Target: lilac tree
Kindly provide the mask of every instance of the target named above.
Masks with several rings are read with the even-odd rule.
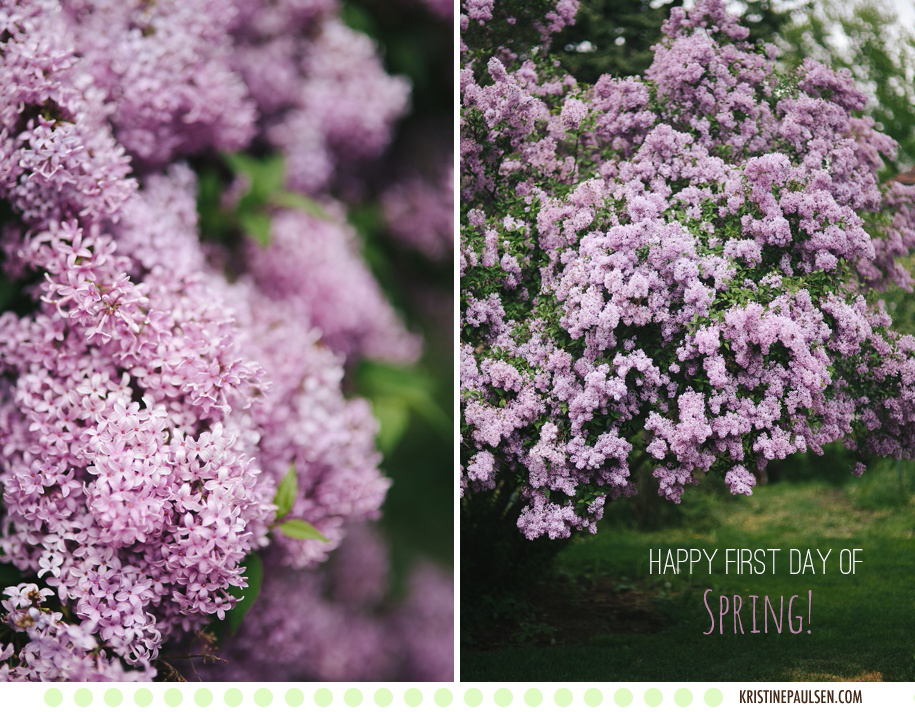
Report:
[[[915,246],[915,189],[878,182],[877,172],[895,150],[894,141],[876,131],[850,75],[808,60],[790,74],[776,71],[774,46],[754,46],[720,0],[703,0],[688,12],[673,9],[645,76],[620,79],[604,76],[592,86],[579,84],[548,57],[545,46],[504,49],[464,43],[461,82],[461,490],[464,498],[497,500],[526,538],[565,538],[580,530],[593,532],[608,500],[634,495],[640,473],[650,473],[660,496],[678,502],[699,472],[721,475],[733,494],[750,495],[765,463],[839,441],[862,456],[915,457],[915,338],[895,332],[878,296],[891,283],[911,289],[911,276],[896,262]],[[463,24],[485,24],[489,17],[467,2]]]

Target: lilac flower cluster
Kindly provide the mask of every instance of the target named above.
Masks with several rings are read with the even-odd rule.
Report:
[[[21,294],[18,308],[0,312],[0,559],[50,588],[24,584],[4,591],[5,623],[18,642],[0,649],[3,678],[44,680],[153,679],[160,654],[231,610],[238,600],[229,589],[247,586],[245,557],[269,545],[279,577],[317,565],[343,541],[351,524],[378,517],[387,487],[374,442],[377,427],[367,402],[344,396],[345,364],[366,357],[408,362],[419,355],[419,340],[405,329],[360,258],[343,208],[327,196],[360,162],[379,157],[408,101],[408,84],[384,72],[373,42],[343,25],[334,1],[203,0],[123,3],[106,0],[15,0],[0,8],[0,200],[5,202],[0,247],[1,277]],[[292,208],[272,215],[272,244],[264,250],[249,238],[237,252],[199,240],[196,176],[183,159],[209,152],[243,150],[254,143],[285,155],[288,187],[308,192],[324,206],[321,219]],[[301,540],[279,534],[275,501],[279,482],[293,469],[297,496],[280,517],[305,520],[323,536]],[[320,627],[321,613],[302,606],[303,626]]]
[[[451,256],[453,252],[454,181],[452,153],[440,149],[438,153],[445,157],[435,161],[434,175],[428,176],[415,169],[386,189],[381,197],[384,214],[389,230],[399,243],[416,250],[432,260],[441,261]]]
[[[233,27],[234,51],[230,66],[244,79],[260,115],[259,134],[286,155],[289,187],[308,194],[320,194],[348,175],[359,162],[379,156],[390,140],[392,123],[408,109],[409,86],[403,78],[386,75],[372,41],[342,23],[335,0],[273,3],[267,0],[237,0],[238,15]]]
[[[241,681],[410,679],[418,681],[450,679],[453,669],[453,585],[450,577],[431,564],[421,564],[411,572],[408,598],[398,601],[389,599],[388,553],[381,537],[366,525],[353,530],[320,573],[286,570],[282,576],[266,581],[257,603],[243,623],[239,634],[220,654],[228,663],[198,670],[209,679]]]
[[[674,8],[645,78],[603,78],[583,87],[549,63],[466,46],[461,78],[462,311],[461,384],[463,422],[461,487],[464,497],[515,486],[524,504],[517,526],[528,537],[566,538],[575,530],[593,530],[608,499],[634,495],[637,470],[651,470],[661,496],[676,501],[700,471],[721,474],[733,493],[750,494],[765,463],[838,441],[863,452],[899,458],[915,456],[915,337],[896,333],[871,291],[891,282],[910,288],[911,278],[896,261],[915,247],[915,189],[878,182],[877,171],[896,148],[861,111],[866,101],[848,76],[808,60],[790,76],[776,72],[774,47],[754,47],[720,0],[701,0],[690,12]]]
[[[19,649],[12,643],[0,647],[0,681],[63,681],[74,680],[97,681],[141,681],[148,678],[147,671],[134,671],[124,668],[116,658],[110,658],[104,650],[100,649],[95,638],[79,626],[63,622],[63,614],[42,606],[53,593],[50,589],[40,589],[34,583],[4,588],[3,622],[14,631],[24,633],[29,641]]]

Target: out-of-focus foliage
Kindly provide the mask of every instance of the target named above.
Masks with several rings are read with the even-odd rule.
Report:
[[[870,113],[881,130],[899,142],[899,156],[888,167],[888,177],[911,167],[915,161],[915,28],[905,27],[891,3],[878,0],[864,0],[848,4],[829,0],[805,8],[795,13],[792,22],[779,30],[778,42],[783,52],[783,62],[798,66],[804,58],[811,57],[835,68],[847,68],[871,99]]]
[[[385,502],[382,524],[390,540],[395,588],[403,589],[411,560],[420,554],[450,566],[453,552],[453,514],[452,413],[453,407],[452,260],[433,261],[402,246],[391,234],[374,194],[349,210],[349,218],[363,240],[364,254],[380,284],[412,329],[422,334],[425,347],[420,361],[410,368],[365,361],[352,376],[356,392],[370,400],[380,425],[379,446],[383,453],[385,473],[395,481]],[[379,0],[354,0],[343,4],[342,16],[349,25],[373,38],[382,49],[387,72],[407,77],[411,85],[411,113],[399,124],[387,159],[379,165],[388,166],[397,162],[424,170],[436,170],[442,144],[450,145],[453,120],[453,49],[451,24],[444,20],[430,21],[431,11],[420,3],[403,0],[394,6]],[[374,188],[381,193],[392,178],[386,171],[372,176]]]
[[[579,81],[593,84],[603,73],[618,76],[642,74],[650,65],[653,55],[651,48],[661,39],[661,24],[669,15],[671,8],[684,5],[682,0],[665,0],[661,2],[646,0],[583,0],[574,25],[567,27],[553,40],[553,46],[564,67]],[[751,0],[741,4],[741,23],[750,30],[750,41],[770,41],[791,19],[789,11],[777,8],[770,0]]]

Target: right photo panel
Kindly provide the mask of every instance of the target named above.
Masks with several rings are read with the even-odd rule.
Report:
[[[461,681],[742,681],[825,682],[911,681],[915,675],[915,556],[915,297],[912,293],[915,239],[915,4],[907,1],[725,2],[721,0],[463,0],[460,6],[460,287],[460,666]]]

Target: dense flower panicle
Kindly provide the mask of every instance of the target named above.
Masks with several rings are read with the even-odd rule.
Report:
[[[288,563],[300,567],[322,560],[342,539],[346,522],[376,516],[388,484],[379,476],[372,415],[364,402],[342,399],[342,359],[319,344],[300,303],[269,298],[253,287],[230,287],[207,268],[194,230],[193,185],[185,168],[155,179],[125,207],[118,245],[139,250],[136,261],[116,252],[114,239],[99,233],[86,239],[76,224],[62,224],[8,249],[24,265],[45,270],[44,313],[33,319],[5,315],[0,322],[0,353],[9,397],[0,404],[0,420],[7,434],[0,466],[5,502],[4,520],[12,532],[0,544],[4,557],[19,567],[45,576],[107,645],[129,662],[149,661],[176,626],[189,631],[234,605],[227,587],[242,584],[240,564],[248,552],[265,544],[276,484],[291,464],[297,467],[300,495],[290,514],[317,525],[329,542],[283,540]],[[169,221],[149,221],[167,205],[172,207]],[[133,590],[126,613],[117,593]],[[260,380],[265,366],[273,379],[269,386]]]
[[[358,253],[358,244],[356,232],[345,223],[337,205],[327,205],[327,217],[318,217],[290,210],[277,212],[272,223],[270,245],[265,248],[250,242],[246,254],[249,269],[258,286],[267,296],[290,305],[293,317],[298,321],[319,328],[324,344],[350,358],[360,356],[393,361],[411,361],[418,356],[420,345],[418,338],[406,332]]]
[[[270,387],[249,411],[249,428],[258,435],[258,460],[266,477],[277,483],[295,466],[299,495],[288,516],[310,522],[323,534],[327,542],[280,538],[274,546],[286,564],[300,569],[321,561],[344,539],[347,524],[377,517],[390,482],[379,474],[380,457],[374,444],[377,427],[367,402],[342,397],[343,357],[325,347],[292,303],[264,296],[252,286],[241,284],[235,297],[243,337],[273,380]]]
[[[240,2],[242,19],[233,30],[236,41],[234,68],[243,76],[260,114],[259,133],[286,156],[288,187],[311,195],[326,192],[346,166],[379,156],[391,139],[393,123],[409,108],[409,85],[403,78],[386,75],[372,40],[344,25],[334,13],[335,2],[277,3],[248,0]]]
[[[411,574],[411,596],[395,604],[385,600],[389,588],[387,550],[378,534],[365,527],[353,529],[327,567],[318,571],[289,571],[266,582],[258,598],[243,623],[239,634],[221,654],[229,661],[224,667],[198,669],[207,678],[238,681],[407,679],[417,681],[445,681],[453,678],[453,588],[451,577],[430,564],[419,564]],[[276,561],[275,552],[267,552],[265,567]]]
[[[47,586],[7,589],[3,622],[17,634],[17,646],[0,647],[0,677],[7,679],[79,680],[153,679],[153,663],[165,647],[184,640],[236,605],[230,588],[246,586],[245,558],[270,544],[277,571],[314,568],[345,540],[350,525],[378,517],[389,482],[379,471],[375,421],[367,402],[344,396],[344,367],[362,357],[410,361],[419,356],[419,339],[405,330],[361,258],[343,206],[327,202],[325,220],[287,209],[274,215],[272,247],[249,249],[247,263],[199,240],[196,175],[182,159],[208,152],[243,150],[255,140],[285,153],[289,186],[324,195],[344,168],[380,155],[408,101],[408,83],[384,72],[372,41],[344,26],[333,0],[201,0],[193,2],[118,3],[101,0],[21,0],[0,9],[0,197],[13,211],[0,230],[0,266],[22,302],[0,315],[0,559]],[[302,609],[305,629],[325,636],[325,668],[316,663],[310,674],[346,679],[350,668],[395,671],[378,656],[376,668],[360,666],[384,646],[384,630],[366,607],[363,633],[350,630],[331,604],[325,613]],[[328,541],[290,539],[275,530],[277,486],[292,467],[298,479],[297,495],[286,516],[310,522]],[[434,196],[423,204],[440,230]]]
[[[42,606],[54,592],[48,589],[40,589],[36,584],[23,584],[5,588],[2,593],[4,597],[2,622],[14,631],[26,634],[29,640],[18,652],[12,643],[0,647],[0,681],[46,681],[124,682],[151,681],[153,670],[147,666],[139,670],[125,669],[118,659],[111,659],[104,650],[99,650],[96,639],[83,627],[63,622],[61,613]]]
[[[87,63],[81,58],[60,6],[55,0],[22,0],[6,8],[0,18],[0,82],[5,88],[0,104],[0,198],[5,199],[32,225],[45,225],[51,221],[77,218],[94,221],[110,218],[135,189],[126,152],[114,139],[106,119],[111,110],[88,73]]]
[[[120,2],[116,0],[62,0],[76,41],[76,48],[98,88],[104,91],[113,108],[110,119],[119,142],[142,164],[162,165],[177,157],[211,149],[234,151],[243,148],[254,134],[256,113],[244,82],[231,66],[232,48],[229,30],[236,18],[235,0],[158,0],[153,4]]]
[[[453,198],[454,190],[453,157],[438,164],[438,174],[429,178],[417,174],[411,175],[395,183],[383,193],[381,200],[388,229],[399,242],[406,246],[417,250],[432,260],[442,260],[452,255],[454,240],[454,211]]]
[[[772,47],[754,48],[719,0],[705,0],[688,12],[675,8],[645,78],[603,78],[589,88],[531,61],[502,61],[471,52],[462,71],[461,190],[466,207],[462,223],[462,492],[466,495],[521,478],[524,508],[517,525],[529,537],[566,537],[578,529],[593,530],[607,499],[635,494],[634,468],[649,467],[662,496],[677,501],[699,472],[718,472],[735,494],[750,494],[765,463],[841,440],[870,453],[896,457],[915,455],[915,409],[912,405],[915,339],[894,332],[885,313],[859,293],[892,281],[907,287],[911,280],[896,260],[915,248],[915,191],[878,182],[877,171],[896,146],[857,113],[866,102],[849,77],[808,60],[790,77],[775,72]]]
[[[14,383],[8,380],[0,417],[5,436],[0,468],[4,497],[2,557],[22,570],[35,572],[56,588],[58,595],[101,639],[128,662],[142,663],[154,658],[163,637],[175,628],[200,626],[210,614],[222,615],[234,603],[226,588],[242,584],[240,563],[249,550],[265,543],[267,524],[273,516],[271,483],[258,477],[258,468],[231,418],[205,426],[208,400],[195,409],[184,399],[185,412],[147,393],[137,400],[142,378],[131,377],[129,365],[113,353],[115,339],[93,348],[76,324],[55,325],[58,315],[18,321],[7,313],[0,324],[4,372],[19,375]]]

